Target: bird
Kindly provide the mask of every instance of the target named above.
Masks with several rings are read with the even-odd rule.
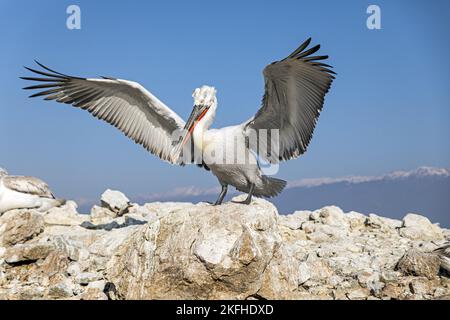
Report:
[[[186,122],[170,108],[137,82],[110,77],[88,78],[71,76],[55,71],[35,60],[39,70],[24,67],[38,76],[20,78],[36,83],[22,89],[29,90],[39,90],[30,96],[67,104],[87,111],[95,117],[116,127],[135,142],[163,160],[175,165],[195,164],[211,172],[216,176],[221,187],[220,193],[214,205],[222,204],[229,185],[233,186],[239,191],[247,193],[247,197],[238,203],[251,204],[252,196],[270,198],[279,194],[286,187],[286,181],[264,174],[261,168],[261,161],[277,166],[279,162],[297,158],[306,152],[324,104],[324,98],[337,74],[323,60],[329,59],[327,55],[313,55],[320,49],[320,45],[309,47],[312,38],[308,38],[295,50],[285,58],[267,65],[263,71],[265,85],[263,98],[259,109],[253,117],[239,124],[218,129],[211,128],[218,105],[215,87],[205,85],[195,89],[192,94],[194,105],[191,114]]]
[[[450,242],[438,248],[433,251],[435,253],[439,256],[441,263],[441,268],[445,270],[450,274]]]
[[[20,176],[8,175],[7,171],[1,168],[0,169],[0,215],[7,211],[15,209],[36,209],[39,211],[44,212],[54,207],[65,205],[66,200],[62,199],[56,199],[49,187],[45,182],[35,177],[27,176]]]

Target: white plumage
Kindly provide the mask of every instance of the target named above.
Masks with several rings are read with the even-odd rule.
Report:
[[[319,61],[329,58],[325,56],[310,56],[319,50],[319,44],[306,50],[312,39],[308,39],[286,58],[270,64],[264,69],[265,91],[261,107],[255,116],[241,124],[220,129],[210,129],[215,117],[217,105],[216,91],[214,87],[204,86],[193,91],[194,107],[189,119],[185,122],[172,110],[139,84],[135,82],[107,77],[96,79],[73,77],[55,71],[37,62],[44,70],[27,69],[44,77],[22,77],[24,79],[43,83],[23,88],[28,90],[45,89],[30,97],[44,96],[46,100],[54,100],[86,110],[94,116],[115,126],[127,136],[160,158],[173,164],[184,164],[194,162],[212,172],[218,179],[223,189],[216,203],[220,205],[226,193],[228,185],[233,185],[239,190],[250,194],[244,203],[250,203],[252,195],[270,197],[277,195],[286,185],[285,181],[263,175],[257,163],[257,156],[272,163],[296,158],[305,152],[310,141],[324,102],[324,97],[330,87],[334,77],[330,66]]]
[[[26,176],[9,176],[4,169],[0,169],[0,214],[12,209],[33,208],[37,209],[41,211],[45,211],[53,207],[63,205],[65,200],[55,198],[47,184],[38,178]]]

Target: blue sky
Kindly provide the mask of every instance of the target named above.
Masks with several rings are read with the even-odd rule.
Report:
[[[398,169],[410,169],[423,165],[450,167],[449,135],[450,105],[449,19],[450,3],[446,1],[212,1],[126,1],[10,1],[0,0],[0,98],[0,164],[12,173],[38,176],[47,181],[58,195],[70,198],[97,198],[105,188],[116,188],[132,196],[171,190],[177,186],[195,185],[201,187],[216,186],[216,179],[209,173],[194,167],[175,167],[163,162],[129,140],[114,128],[95,119],[85,112],[65,105],[27,98],[29,93],[20,89],[26,85],[19,77],[28,73],[21,66],[33,64],[36,59],[63,73],[90,77],[105,75],[138,81],[184,118],[188,116],[192,107],[191,93],[194,88],[208,83],[218,89],[219,107],[214,128],[239,123],[255,113],[259,106],[263,90],[262,68],[269,63],[287,55],[309,36],[322,45],[321,53],[328,54],[338,76],[326,98],[326,103],[307,154],[296,160],[282,164],[278,176],[287,180],[314,177],[352,175],[374,175]],[[66,25],[66,8],[72,3],[81,6],[82,30],[67,30]],[[382,15],[382,30],[366,29],[366,9],[369,4],[379,4]]]

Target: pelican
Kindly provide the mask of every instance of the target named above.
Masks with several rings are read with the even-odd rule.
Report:
[[[252,197],[272,197],[278,195],[286,185],[285,181],[264,175],[259,165],[262,160],[272,164],[296,158],[306,151],[324,103],[324,96],[328,91],[334,78],[332,67],[322,62],[329,56],[312,56],[319,50],[320,44],[307,49],[311,41],[310,37],[288,56],[282,60],[271,63],[264,68],[265,90],[261,107],[252,118],[240,124],[219,129],[210,129],[216,114],[217,104],[216,89],[205,85],[193,91],[194,107],[186,123],[177,114],[141,85],[135,82],[110,77],[86,78],[71,76],[55,71],[35,61],[41,69],[24,68],[42,77],[20,77],[25,80],[35,81],[41,83],[23,88],[27,90],[40,90],[29,97],[41,96],[48,100],[69,104],[87,111],[97,118],[115,126],[127,136],[161,159],[170,163],[180,165],[194,163],[212,172],[217,178],[221,186],[221,191],[215,205],[221,205],[230,185],[249,195],[241,203],[250,204]],[[227,161],[216,161],[223,158],[216,153],[227,154]],[[235,161],[229,161],[229,153]],[[240,153],[233,152],[239,148]]]
[[[10,176],[5,169],[0,168],[0,214],[13,209],[33,208],[43,212],[48,210],[54,207],[64,205],[66,201],[62,199],[56,199],[49,187],[45,182],[37,178],[28,176]]]
[[[450,273],[450,242],[437,249],[433,251],[439,256],[439,257],[441,261],[441,268],[445,270],[449,273]]]

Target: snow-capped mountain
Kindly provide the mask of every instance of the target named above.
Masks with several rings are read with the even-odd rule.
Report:
[[[336,205],[347,211],[356,211],[366,213],[375,213],[393,218],[402,218],[406,213],[413,212],[427,216],[432,222],[437,222],[446,227],[450,227],[450,171],[446,168],[439,168],[423,166],[410,171],[397,171],[377,176],[352,176],[333,178],[326,178],[304,179],[289,182],[287,188],[277,197],[271,200],[277,207],[280,213],[286,214],[298,210],[306,209],[313,210],[328,205]],[[217,187],[205,189],[190,187],[176,189],[170,192],[139,197],[135,197],[135,201],[141,202],[158,201],[182,201],[195,202],[208,200],[214,201],[219,191]],[[234,196],[232,191],[228,197]]]

